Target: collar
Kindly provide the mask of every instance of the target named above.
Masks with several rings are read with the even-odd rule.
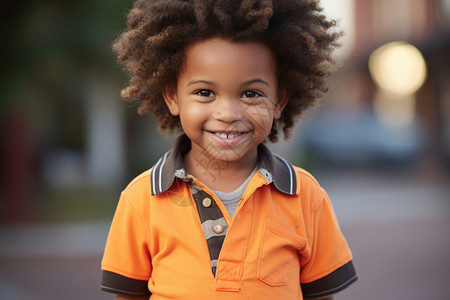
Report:
[[[187,177],[183,167],[182,156],[190,150],[191,146],[191,142],[187,136],[183,134],[176,140],[172,149],[164,154],[153,167],[151,173],[151,194],[156,195],[167,191],[172,185],[176,177],[186,180],[192,180]],[[286,194],[295,195],[297,191],[297,183],[295,170],[292,165],[287,162],[284,158],[274,154],[263,144],[258,145],[258,155],[260,162],[260,168],[258,172],[269,182],[273,184],[278,190]]]

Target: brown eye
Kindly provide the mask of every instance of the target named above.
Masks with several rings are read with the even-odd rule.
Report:
[[[242,95],[241,97],[246,98],[254,98],[262,96],[261,94],[255,91],[245,91]]]
[[[208,90],[199,90],[194,93],[197,95],[203,97],[214,97],[214,93],[212,91]]]

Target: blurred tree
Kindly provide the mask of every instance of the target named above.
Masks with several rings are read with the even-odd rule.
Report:
[[[2,206],[4,211],[8,211],[13,201],[23,209],[30,206],[33,187],[39,183],[37,178],[38,158],[53,148],[67,148],[82,152],[86,145],[85,122],[86,85],[89,78],[99,77],[120,87],[123,76],[114,63],[114,59],[111,49],[111,44],[125,23],[126,8],[131,6],[131,0],[58,1],[54,0],[20,0],[14,1],[10,0],[2,2],[0,35],[2,40],[0,51],[0,121],[2,138],[0,148],[0,154],[2,158],[1,174],[0,197],[7,200]],[[16,176],[10,176],[13,171],[20,174]],[[18,188],[28,192],[19,194]],[[21,169],[16,167],[20,165],[27,165]],[[13,133],[10,128],[16,128]],[[20,161],[26,164],[16,164]]]

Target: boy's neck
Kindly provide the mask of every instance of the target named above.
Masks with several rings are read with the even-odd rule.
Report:
[[[258,160],[257,149],[255,149],[247,154],[245,158],[234,162],[227,162],[193,154],[192,151],[185,154],[183,158],[183,162],[185,170],[188,174],[191,174],[211,189],[214,190],[226,192],[232,192],[241,186],[244,181],[248,178],[255,168]]]

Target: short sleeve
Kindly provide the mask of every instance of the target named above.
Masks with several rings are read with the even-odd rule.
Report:
[[[352,261],[352,254],[340,229],[331,203],[326,193],[322,189],[323,200],[314,212],[311,220],[312,231],[310,241],[310,245],[311,252],[308,260],[302,265],[301,280],[302,291],[305,298],[319,298],[328,296],[344,289],[358,279]]]
[[[146,227],[142,217],[137,210],[130,202],[125,193],[122,192],[110,229],[106,244],[102,262],[102,280],[101,289],[104,291],[133,297],[150,295],[147,285],[151,272],[151,264],[149,251],[148,251]]]

